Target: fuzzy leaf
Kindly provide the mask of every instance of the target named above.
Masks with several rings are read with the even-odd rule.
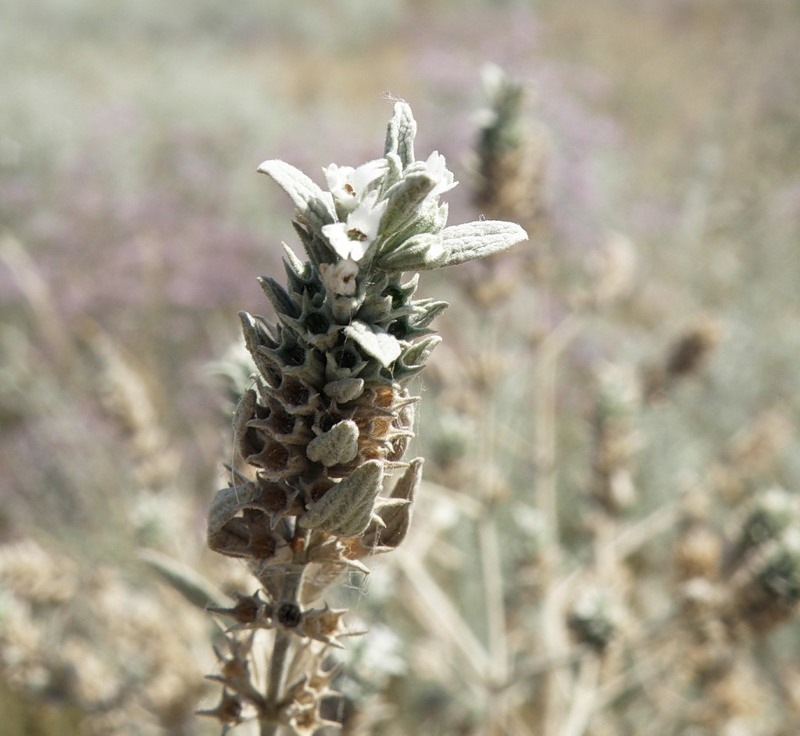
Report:
[[[403,269],[394,267],[394,262],[397,257],[395,253],[398,250],[405,250],[410,240],[413,245],[415,238],[424,235],[438,236],[447,223],[448,208],[446,203],[439,203],[429,197],[419,204],[413,217],[401,223],[395,228],[386,227],[383,221],[381,225],[381,238],[377,248],[378,254],[375,266],[390,271],[414,270],[413,268]]]
[[[389,233],[394,232],[418,213],[419,206],[436,186],[436,181],[426,173],[414,173],[406,176],[387,192],[389,203],[381,221],[381,231]]]
[[[357,320],[343,329],[345,336],[353,341],[368,355],[378,360],[383,367],[388,367],[402,354],[402,347],[398,340],[390,334],[379,328]]]
[[[383,471],[381,462],[373,459],[363,464],[329,490],[297,520],[304,528],[319,528],[331,534],[348,537],[360,535],[368,526],[376,499],[382,487]]]
[[[165,554],[152,549],[142,549],[137,552],[137,557],[145,563],[158,574],[161,578],[186,599],[190,603],[203,611],[210,606],[221,606],[227,603],[226,596],[211,583],[191,567]]]
[[[263,345],[272,348],[276,348],[279,344],[267,330],[267,325],[262,319],[254,316],[242,310],[239,314],[246,346],[251,355],[254,355],[259,346]]]
[[[338,403],[346,403],[359,397],[364,392],[364,381],[360,378],[343,378],[326,383],[323,389],[324,393]]]
[[[222,535],[225,525],[237,515],[238,511],[254,500],[258,494],[257,488],[251,483],[245,483],[240,485],[226,488],[217,492],[211,503],[208,515],[207,530],[209,546],[213,549],[219,549],[219,539]]]
[[[485,257],[502,251],[528,238],[527,233],[518,224],[502,221],[481,220],[459,225],[447,227],[441,232],[443,255],[434,265],[427,267],[435,268],[460,264],[472,260]]]
[[[336,222],[335,210],[332,195],[322,189],[301,171],[287,163],[280,160],[269,160],[264,162],[258,167],[258,171],[269,176],[286,191],[299,211],[314,229],[319,231],[322,226]]]
[[[302,293],[304,286],[312,282],[314,278],[314,274],[313,269],[309,263],[301,261],[293,251],[284,243],[282,244],[285,253],[284,262],[284,266],[287,277],[289,289],[295,292]]]
[[[436,268],[439,260],[444,256],[442,249],[442,239],[440,234],[423,233],[409,238],[397,247],[380,254],[376,260],[375,264],[377,268],[392,272],[415,271]]]
[[[414,144],[417,128],[410,106],[404,102],[396,102],[394,106],[394,114],[387,127],[385,150],[386,155],[394,152],[399,158],[405,168],[414,162]]]
[[[313,462],[317,462],[327,467],[352,461],[358,453],[359,428],[353,420],[342,420],[329,429],[309,442],[306,448],[306,455]]]
[[[406,377],[417,373],[422,370],[435,347],[443,340],[439,335],[431,335],[420,340],[412,345],[403,353],[401,358],[397,362],[395,374],[399,381]]]
[[[376,551],[386,551],[396,548],[405,538],[410,525],[415,497],[422,477],[423,458],[416,458],[410,462],[406,470],[396,483],[388,499],[379,499],[376,505],[375,513],[382,523],[372,522],[361,540],[361,544]]]
[[[385,160],[387,164],[387,169],[384,175],[379,192],[379,201],[385,198],[386,193],[402,178],[403,164],[399,156],[396,153],[390,152],[385,155]]]
[[[414,310],[412,315],[409,319],[409,324],[416,330],[427,328],[433,320],[449,306],[449,303],[445,301],[438,301],[430,299],[421,300],[413,304]]]
[[[280,374],[280,364],[271,356],[271,352],[279,347],[279,343],[268,331],[269,325],[262,320],[254,317],[246,312],[240,312],[239,316],[246,347],[259,373],[268,381],[279,380]]]
[[[277,314],[282,316],[297,317],[300,315],[300,308],[294,301],[289,293],[274,279],[270,277],[260,277],[258,280],[265,294],[270,301]]]

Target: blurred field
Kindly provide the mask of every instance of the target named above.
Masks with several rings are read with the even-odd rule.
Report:
[[[720,339],[704,367],[639,416],[637,430],[645,438],[631,470],[637,495],[632,517],[644,518],[692,491],[706,494],[707,518],[721,530],[732,525],[715,474],[733,444],[767,416],[778,435],[761,467],[736,471],[748,494],[779,485],[795,496],[800,488],[800,7],[790,0],[41,0],[0,5],[0,712],[4,734],[175,734],[213,733],[191,715],[206,692],[201,676],[212,668],[212,621],[163,583],[141,559],[141,549],[156,550],[200,573],[228,593],[244,571],[227,566],[204,549],[206,507],[230,451],[230,401],[224,380],[212,374],[238,336],[237,311],[268,309],[254,278],[266,272],[281,277],[280,240],[295,244],[288,203],[255,169],[266,158],[281,158],[313,175],[332,161],[352,166],[380,155],[388,94],[411,103],[420,127],[419,154],[439,150],[462,183],[451,195],[450,223],[482,214],[474,203],[477,111],[486,104],[480,72],[487,61],[498,65],[532,91],[532,117],[550,147],[542,191],[546,222],[506,265],[421,280],[425,292],[453,304],[437,324],[445,341],[422,385],[421,450],[429,479],[497,510],[507,619],[502,623],[526,647],[538,620],[534,611],[541,570],[536,532],[547,512],[533,488],[542,479],[541,443],[549,438],[563,557],[546,568],[551,576],[587,557],[590,512],[586,506],[595,376],[607,362],[632,368],[657,360],[677,337],[702,322]],[[437,631],[403,608],[403,567],[382,559],[371,583],[358,583],[356,611],[377,634],[354,646],[354,701],[377,696],[396,716],[390,729],[364,733],[497,734],[522,732],[489,717],[492,697],[462,703],[458,653],[434,649]],[[478,638],[492,644],[492,608],[475,612],[476,517],[469,517],[470,500],[418,512],[420,532],[410,544],[432,569]],[[789,625],[760,642],[756,662],[782,682],[779,717],[759,731],[718,730],[686,720],[663,723],[662,734],[790,735],[800,713],[800,641]],[[631,244],[636,267],[628,290],[601,308],[581,313],[576,333],[551,365],[540,360],[542,347],[593,284],[595,263],[615,234]],[[636,557],[644,599],[667,556],[667,534]],[[632,700],[609,704],[625,712],[626,731],[647,731],[647,708]],[[608,717],[547,736],[614,733]],[[519,504],[532,513],[529,527],[514,527]],[[367,651],[387,647],[373,674]],[[650,600],[655,606],[669,597],[669,585]],[[474,520],[451,524],[439,512]],[[481,284],[501,295],[481,300]],[[554,416],[554,427],[542,427],[542,416]]]

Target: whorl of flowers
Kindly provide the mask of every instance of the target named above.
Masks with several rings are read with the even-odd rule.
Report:
[[[419,275],[405,273],[453,265],[499,252],[528,237],[517,224],[485,220],[447,227],[447,207],[439,198],[457,184],[440,153],[418,161],[414,154],[415,122],[408,104],[397,102],[388,126],[384,156],[355,168],[333,165],[323,169],[327,191],[285,161],[269,160],[258,167],[285,190],[297,208],[293,224],[308,259],[304,261],[285,245],[286,286],[266,276],[259,280],[276,314],[276,322],[242,312],[244,340],[257,370],[254,386],[240,398],[234,420],[236,458],[231,485],[216,495],[209,512],[208,539],[211,549],[246,560],[263,587],[264,598],[247,597],[225,612],[245,628],[275,628],[278,634],[338,646],[342,612],[309,607],[345,565],[362,569],[361,557],[396,547],[406,535],[423,459],[402,460],[414,430],[414,402],[406,386],[422,369],[440,338],[432,333],[430,323],[448,304],[434,299],[414,299]],[[230,724],[249,708],[257,719],[304,732],[299,723],[319,726],[318,710],[322,691],[303,698],[300,705],[290,697],[302,674],[277,666],[274,653],[266,696],[254,689],[243,662],[247,653],[239,642],[230,646],[233,658],[240,658],[237,678],[223,676],[226,702],[211,714]]]

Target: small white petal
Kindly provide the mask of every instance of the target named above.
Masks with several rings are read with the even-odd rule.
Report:
[[[339,257],[343,259],[347,259],[351,257],[351,247],[353,243],[348,235],[348,225],[344,223],[336,223],[327,225],[321,228],[323,234],[328,240],[330,244]]]
[[[385,159],[376,159],[363,164],[357,168],[332,164],[327,167],[323,167],[323,172],[330,191],[338,202],[350,208],[360,201],[369,185],[378,178],[383,175],[388,166]]]
[[[361,196],[370,184],[385,173],[388,165],[385,159],[378,159],[367,162],[355,169],[350,176],[349,181],[357,196]]]
[[[340,258],[357,261],[361,260],[377,236],[381,220],[388,205],[388,200],[377,202],[377,192],[372,192],[348,215],[346,223],[335,223],[323,226],[322,231],[334,250]]]
[[[388,205],[388,200],[384,200],[376,204],[377,192],[371,192],[347,218],[347,223],[348,229],[354,229],[364,234],[369,242],[373,241],[377,234],[380,223]]]
[[[353,197],[354,192],[348,192],[346,186],[349,182],[355,170],[351,167],[343,166],[339,166],[336,164],[331,164],[327,167],[323,167],[323,173],[330,192],[338,199],[346,197]]]
[[[434,150],[430,155],[425,162],[426,172],[437,184],[428,196],[430,198],[438,196],[454,188],[457,184],[451,171],[447,169],[445,157]]]

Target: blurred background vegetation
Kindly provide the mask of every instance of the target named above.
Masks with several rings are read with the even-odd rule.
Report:
[[[702,369],[636,418],[635,514],[642,519],[688,494],[707,491],[703,521],[727,530],[719,488],[719,460],[761,420],[771,427],[764,466],[735,471],[746,490],[721,495],[735,506],[762,484],[800,490],[800,454],[794,429],[800,415],[800,97],[800,6],[790,0],[595,0],[435,0],[174,1],[6,0],[0,7],[0,433],[0,706],[4,734],[191,734],[209,732],[192,715],[205,691],[201,673],[211,670],[213,624],[152,571],[180,563],[228,592],[244,574],[204,551],[205,510],[230,449],[230,403],[218,367],[238,336],[238,310],[266,311],[255,276],[281,273],[279,241],[294,243],[288,202],[254,172],[264,158],[281,158],[313,175],[331,161],[352,166],[380,155],[392,95],[409,101],[419,122],[418,150],[443,152],[461,184],[450,196],[452,224],[483,214],[476,149],[487,98],[480,77],[486,62],[497,64],[526,89],[529,121],[543,141],[537,216],[527,220],[532,239],[504,265],[422,279],[422,290],[453,303],[437,324],[445,339],[422,386],[421,453],[444,501],[420,521],[436,563],[451,576],[450,596],[479,639],[493,627],[491,609],[474,611],[472,531],[451,519],[472,513],[468,498],[497,508],[503,551],[507,634],[535,628],[536,583],[525,576],[562,575],[561,561],[539,561],[541,525],[548,517],[532,489],[547,473],[541,453],[549,448],[563,546],[577,558],[585,557],[595,377],[606,363],[636,367],[651,363],[696,325],[715,347]],[[352,699],[375,697],[400,717],[386,733],[523,733],[488,729],[485,712],[459,705],[453,668],[422,658],[426,626],[395,597],[401,590],[387,557],[357,600],[357,612],[376,634],[352,645],[363,671],[380,670],[353,690]],[[795,689],[778,694],[789,715],[800,700],[800,640],[784,629],[761,655]],[[584,310],[614,241],[633,265],[621,295]],[[540,346],[576,313],[580,324],[545,371]],[[632,568],[654,570],[667,554],[655,544]],[[702,729],[688,717],[661,733]]]

